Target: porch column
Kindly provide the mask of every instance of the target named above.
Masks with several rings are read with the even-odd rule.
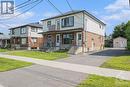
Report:
[[[74,41],[73,45],[76,46],[76,32],[74,32]]]
[[[84,54],[85,50],[85,40],[84,31],[82,31],[82,51]]]

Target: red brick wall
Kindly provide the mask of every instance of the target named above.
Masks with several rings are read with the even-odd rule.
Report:
[[[36,42],[34,44],[31,40],[31,38],[28,38],[29,44],[30,42],[30,46],[31,48],[35,48],[39,47],[39,48],[43,47],[43,38],[39,37],[38,37]]]
[[[89,49],[89,51],[92,51],[92,42],[94,43],[94,49],[93,50],[99,50],[103,49],[104,45],[104,36],[99,35],[94,33],[89,32],[85,32],[88,33],[86,35],[87,39],[86,37],[87,41],[87,49]]]

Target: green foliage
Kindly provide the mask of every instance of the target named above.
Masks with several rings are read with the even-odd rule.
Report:
[[[90,75],[92,76],[89,76],[89,78],[83,81],[78,87],[130,87],[130,81],[122,80],[110,77],[106,77],[94,75]]]
[[[25,62],[21,61],[14,60],[12,59],[0,58],[0,72],[11,70],[23,67],[32,65],[32,63]]]
[[[10,50],[7,49],[0,49],[0,52],[6,52]]]
[[[130,71],[130,55],[125,55],[127,56],[120,56],[114,57],[105,62],[101,67],[105,68],[109,68],[123,70]]]
[[[128,40],[127,45],[127,49],[130,50],[130,40]]]
[[[68,56],[67,52],[61,52],[63,51],[59,52],[49,52],[51,53],[37,51],[12,51],[8,52],[9,55],[13,55],[20,56],[29,57],[39,59],[50,60],[54,60],[68,57]]]
[[[125,28],[126,24],[124,23],[121,24],[116,26],[114,29],[112,36],[114,38],[121,36],[122,37],[126,37],[125,32]]]
[[[126,28],[125,33],[126,37],[128,41],[127,45],[129,45],[127,47],[130,51],[130,22],[129,20],[125,27]]]

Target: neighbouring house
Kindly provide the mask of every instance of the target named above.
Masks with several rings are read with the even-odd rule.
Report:
[[[44,39],[44,46],[43,48],[47,50],[45,51],[54,51],[62,49],[68,49],[70,54],[76,54],[90,51],[101,50],[104,48],[104,42],[105,28],[106,24],[101,21],[91,14],[84,10],[80,10],[82,11],[71,11],[57,16],[42,20],[41,21],[43,25],[43,32],[42,32]]]
[[[118,37],[114,39],[113,40],[113,47],[116,48],[126,48],[127,46],[127,39],[123,37]]]
[[[42,47],[43,47],[43,36],[40,34],[37,33],[42,32],[43,32],[43,29],[41,24],[37,23],[31,23],[29,24],[28,24],[16,27],[10,29],[11,43],[11,48],[14,49],[25,49],[29,50],[34,49],[38,49]]]
[[[5,35],[2,33],[0,33],[0,48],[9,48],[10,46],[10,36],[9,35]]]

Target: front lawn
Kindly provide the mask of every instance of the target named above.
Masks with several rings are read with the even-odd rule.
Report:
[[[4,58],[0,58],[0,72],[11,70],[24,67],[27,66],[29,66],[33,64],[31,63],[20,61],[9,59]]]
[[[7,49],[1,49],[0,47],[0,52],[6,52],[10,50]]]
[[[120,56],[114,57],[105,62],[101,67],[105,68],[109,68],[123,70],[130,71],[130,55],[126,55],[128,56]]]
[[[11,51],[7,53],[10,55],[14,55],[19,56],[30,57],[39,59],[50,60],[54,60],[68,57],[68,56],[67,52],[49,52],[51,53],[37,51]]]
[[[127,81],[114,78],[110,77],[106,77],[94,75],[90,75],[90,77],[82,82],[78,87],[130,87],[130,81]]]

